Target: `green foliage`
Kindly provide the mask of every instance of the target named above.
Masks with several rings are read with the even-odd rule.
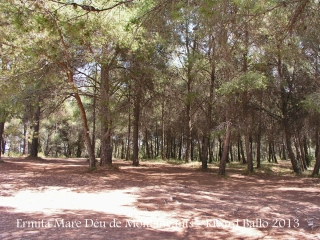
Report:
[[[246,92],[251,92],[257,90],[261,90],[265,89],[268,85],[268,83],[267,79],[265,75],[259,72],[257,72],[249,71],[249,72],[242,74],[233,80],[228,82],[223,83],[219,89],[217,91],[219,94],[224,95],[229,95],[240,94]]]
[[[305,99],[301,101],[301,105],[307,110],[313,112],[317,112],[315,113],[320,114],[320,97],[319,93],[315,93],[308,95]]]

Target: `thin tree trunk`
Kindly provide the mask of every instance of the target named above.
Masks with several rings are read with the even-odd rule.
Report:
[[[23,142],[23,155],[28,155],[29,153],[29,148],[28,133],[29,135],[28,126],[28,106],[26,106],[25,109],[23,120],[23,137],[24,135]]]
[[[233,150],[232,142],[231,141],[229,148],[230,161],[233,162],[234,161]]]
[[[304,135],[303,144],[303,145],[305,157],[307,167],[310,167],[310,159],[308,149],[307,141],[307,137],[305,136]]]
[[[76,157],[79,158],[81,157],[82,151],[82,146],[83,148],[82,141],[83,141],[82,138],[82,134],[79,133],[78,135],[77,146]]]
[[[229,122],[228,121],[226,131],[226,135],[223,146],[223,151],[222,156],[220,161],[219,170],[219,175],[225,175],[226,169],[226,164],[228,155],[229,147],[231,132],[231,123]]]
[[[100,166],[111,165],[112,163],[112,155],[111,132],[111,125],[109,101],[110,101],[110,87],[109,70],[109,66],[107,65],[102,65],[101,68],[101,72],[100,93],[100,97],[101,111],[100,115],[101,129],[101,143],[100,162]]]
[[[2,150],[3,146],[3,138],[4,128],[5,122],[2,122],[1,120],[0,125],[0,162],[3,162],[2,158],[2,154],[4,150],[3,148]]]
[[[319,175],[320,165],[320,143],[319,130],[317,127],[316,134],[316,151],[315,149],[316,157],[316,161],[313,171],[312,176]]]
[[[130,158],[130,151],[131,153],[130,147],[131,131],[131,114],[129,109],[128,124],[128,132],[127,143],[126,154],[126,158],[124,158],[128,161]]]
[[[179,148],[178,159],[181,160],[182,160],[182,155],[183,141],[183,130],[180,137]]]
[[[298,136],[298,141],[300,149],[301,156],[302,162],[302,166],[303,166],[305,170],[307,170],[307,166],[306,157],[305,149],[303,143],[303,141],[299,135]]]
[[[161,112],[161,125],[162,129],[161,140],[161,154],[162,160],[165,160],[166,159],[165,148],[165,133],[164,116],[164,111],[165,103],[163,99],[162,103]]]
[[[134,167],[135,166],[139,166],[139,126],[140,110],[141,94],[142,94],[141,90],[138,85],[136,88],[136,95],[134,101],[134,110],[133,131],[133,159],[132,159]]]
[[[259,126],[259,130],[257,138],[257,168],[260,168],[261,166],[261,130]]]
[[[213,141],[209,143],[209,163],[212,163],[214,158],[214,138]]]
[[[238,162],[242,161],[241,160],[241,153],[240,140],[238,140],[237,147],[237,152]]]
[[[292,148],[291,135],[289,128],[289,127],[285,121],[285,135],[287,148],[288,152],[292,165],[294,172],[298,174],[301,174],[301,168],[296,158]]]
[[[125,144],[123,138],[121,140],[121,154],[120,158],[123,159],[125,159]]]
[[[203,136],[202,152],[201,155],[202,169],[207,169],[208,167],[208,163],[207,165],[208,160],[208,156],[209,140],[210,140],[206,134],[205,136]]]
[[[94,169],[96,167],[96,163],[95,158],[94,151],[92,147],[92,143],[90,137],[90,133],[89,129],[88,124],[86,113],[81,99],[77,89],[73,81],[73,73],[70,71],[68,71],[68,78],[70,85],[71,85],[74,92],[74,96],[76,100],[78,107],[79,108],[83,126],[84,133],[84,137],[87,150],[89,158],[89,167],[90,169]]]
[[[219,158],[219,161],[221,161],[223,151],[222,148],[222,141],[220,136],[219,138],[219,150],[218,154]]]
[[[30,156],[34,157],[38,157],[39,145],[39,139],[40,121],[40,105],[39,102],[36,111],[34,115],[34,120],[33,133],[31,147]]]
[[[95,138],[96,130],[96,112],[97,98],[96,94],[97,90],[97,86],[96,86],[97,84],[95,80],[94,85],[93,102],[93,114],[92,118],[93,116],[92,131],[92,143],[91,143],[94,154],[95,152],[95,145],[96,145],[95,143],[96,139],[95,141],[96,136]],[[97,64],[96,66],[96,75],[97,73]]]
[[[249,172],[253,172],[253,164],[252,153],[252,149],[250,143],[250,138],[249,129],[250,128],[246,127],[245,145],[246,150],[247,162],[248,166],[247,164],[248,170]]]
[[[275,144],[273,140],[272,145],[272,151],[273,161],[276,163],[278,163],[275,149]]]
[[[190,163],[192,158],[191,156],[192,146],[192,131],[191,114],[191,103],[188,103],[187,106],[187,137],[186,142],[187,140],[186,147],[186,157],[185,161],[188,163]]]
[[[240,142],[240,147],[242,159],[242,163],[245,164],[247,163],[246,158],[244,152],[243,143],[241,139],[241,135],[239,139],[241,140],[239,140]]]
[[[285,143],[286,142],[282,141],[282,148],[283,156],[283,160],[287,160],[286,150]]]
[[[146,127],[145,132],[145,147],[146,155],[148,159],[151,159],[149,146],[148,139],[148,130]]]

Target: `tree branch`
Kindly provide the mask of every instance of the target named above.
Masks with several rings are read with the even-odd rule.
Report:
[[[74,3],[66,3],[54,0],[49,0],[52,2],[53,2],[67,6],[67,5],[71,5],[75,8],[79,7],[88,12],[98,12],[107,11],[117,7],[118,6],[129,3],[131,3],[135,0],[131,0],[121,1],[115,4],[110,7],[101,9],[95,8],[95,7],[90,5],[86,5]]]

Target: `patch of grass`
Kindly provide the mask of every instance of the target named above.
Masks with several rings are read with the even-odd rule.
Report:
[[[245,169],[240,173],[243,175],[250,176],[255,174],[255,171],[251,172],[247,169]]]
[[[223,175],[219,175],[218,173],[218,177],[223,178],[227,180],[231,178],[230,177],[228,174]]]
[[[185,164],[185,161],[184,160],[174,159],[169,159],[164,162],[174,165],[180,165]]]
[[[266,164],[263,164],[259,167],[261,168],[255,168],[255,171],[257,174],[262,173],[269,175],[273,175],[276,173],[270,168],[272,167],[268,164],[264,165]]]

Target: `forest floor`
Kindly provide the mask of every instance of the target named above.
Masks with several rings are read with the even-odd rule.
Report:
[[[91,172],[88,171],[88,162],[84,159],[51,159],[3,158],[4,162],[0,164],[0,238],[4,240],[11,239],[128,239],[270,239],[320,239],[320,178],[313,178],[306,176],[295,176],[290,169],[290,161],[280,161],[278,165],[265,163],[263,168],[250,175],[245,172],[245,166],[237,163],[227,165],[227,177],[219,177],[217,165],[211,163],[209,171],[201,171],[199,163],[183,164],[178,165],[153,161],[141,162],[141,167],[133,167],[129,161],[114,160],[114,166],[101,168]]]

